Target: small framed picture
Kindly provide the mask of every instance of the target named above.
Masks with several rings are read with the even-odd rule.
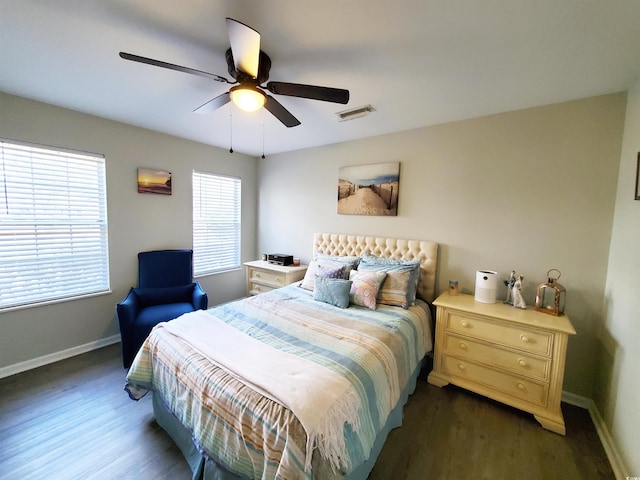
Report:
[[[637,163],[636,173],[635,192],[635,200],[640,200],[640,152],[638,152]]]
[[[138,186],[138,193],[146,193],[168,195],[172,195],[171,172],[157,169],[143,168],[138,168],[137,176]]]

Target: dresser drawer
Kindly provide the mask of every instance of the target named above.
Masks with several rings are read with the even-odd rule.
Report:
[[[490,368],[456,358],[444,355],[443,362],[444,371],[449,375],[472,381],[475,383],[484,385],[507,394],[511,396],[520,398],[534,404],[546,407],[548,386],[545,384],[540,384],[519,376],[497,371]]]
[[[456,312],[450,312],[446,319],[445,330],[465,335],[521,350],[537,354],[548,356],[550,355],[553,342],[553,333],[537,331],[511,323],[511,324],[496,323],[479,319],[475,317],[462,315]]]
[[[249,269],[249,278],[252,283],[257,283],[272,286],[276,288],[284,286],[287,284],[286,279],[286,275],[275,272],[270,272],[262,270],[256,269]]]
[[[544,381],[548,380],[550,376],[550,359],[537,357],[520,352],[498,348],[496,346],[474,341],[467,338],[448,333],[444,335],[443,349],[443,353],[447,355],[452,355],[462,359],[469,359],[484,364],[509,370],[517,374],[526,375]]]

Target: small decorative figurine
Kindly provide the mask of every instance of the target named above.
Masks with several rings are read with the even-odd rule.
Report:
[[[522,275],[519,275],[516,280],[511,290],[512,292],[513,306],[517,308],[526,309],[526,304],[523,298],[521,293],[523,277]]]
[[[516,281],[516,272],[512,269],[509,279],[503,281],[504,284],[507,288],[507,296],[505,301],[503,302],[506,304],[513,305],[512,289]]]

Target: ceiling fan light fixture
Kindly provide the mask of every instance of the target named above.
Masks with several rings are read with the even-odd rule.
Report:
[[[259,89],[251,85],[239,85],[230,89],[230,96],[235,105],[242,110],[248,112],[253,112],[258,110],[264,106],[266,101],[266,95]]]

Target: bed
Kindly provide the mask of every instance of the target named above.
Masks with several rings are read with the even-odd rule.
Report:
[[[265,293],[203,311],[193,312],[156,327],[144,343],[128,372],[126,389],[133,400],[153,391],[154,417],[178,445],[193,471],[193,479],[222,480],[245,478],[318,479],[367,479],[390,430],[402,424],[402,408],[413,391],[425,356],[433,348],[430,303],[434,298],[437,243],[341,234],[319,233],[314,235],[313,259],[303,281]]]

